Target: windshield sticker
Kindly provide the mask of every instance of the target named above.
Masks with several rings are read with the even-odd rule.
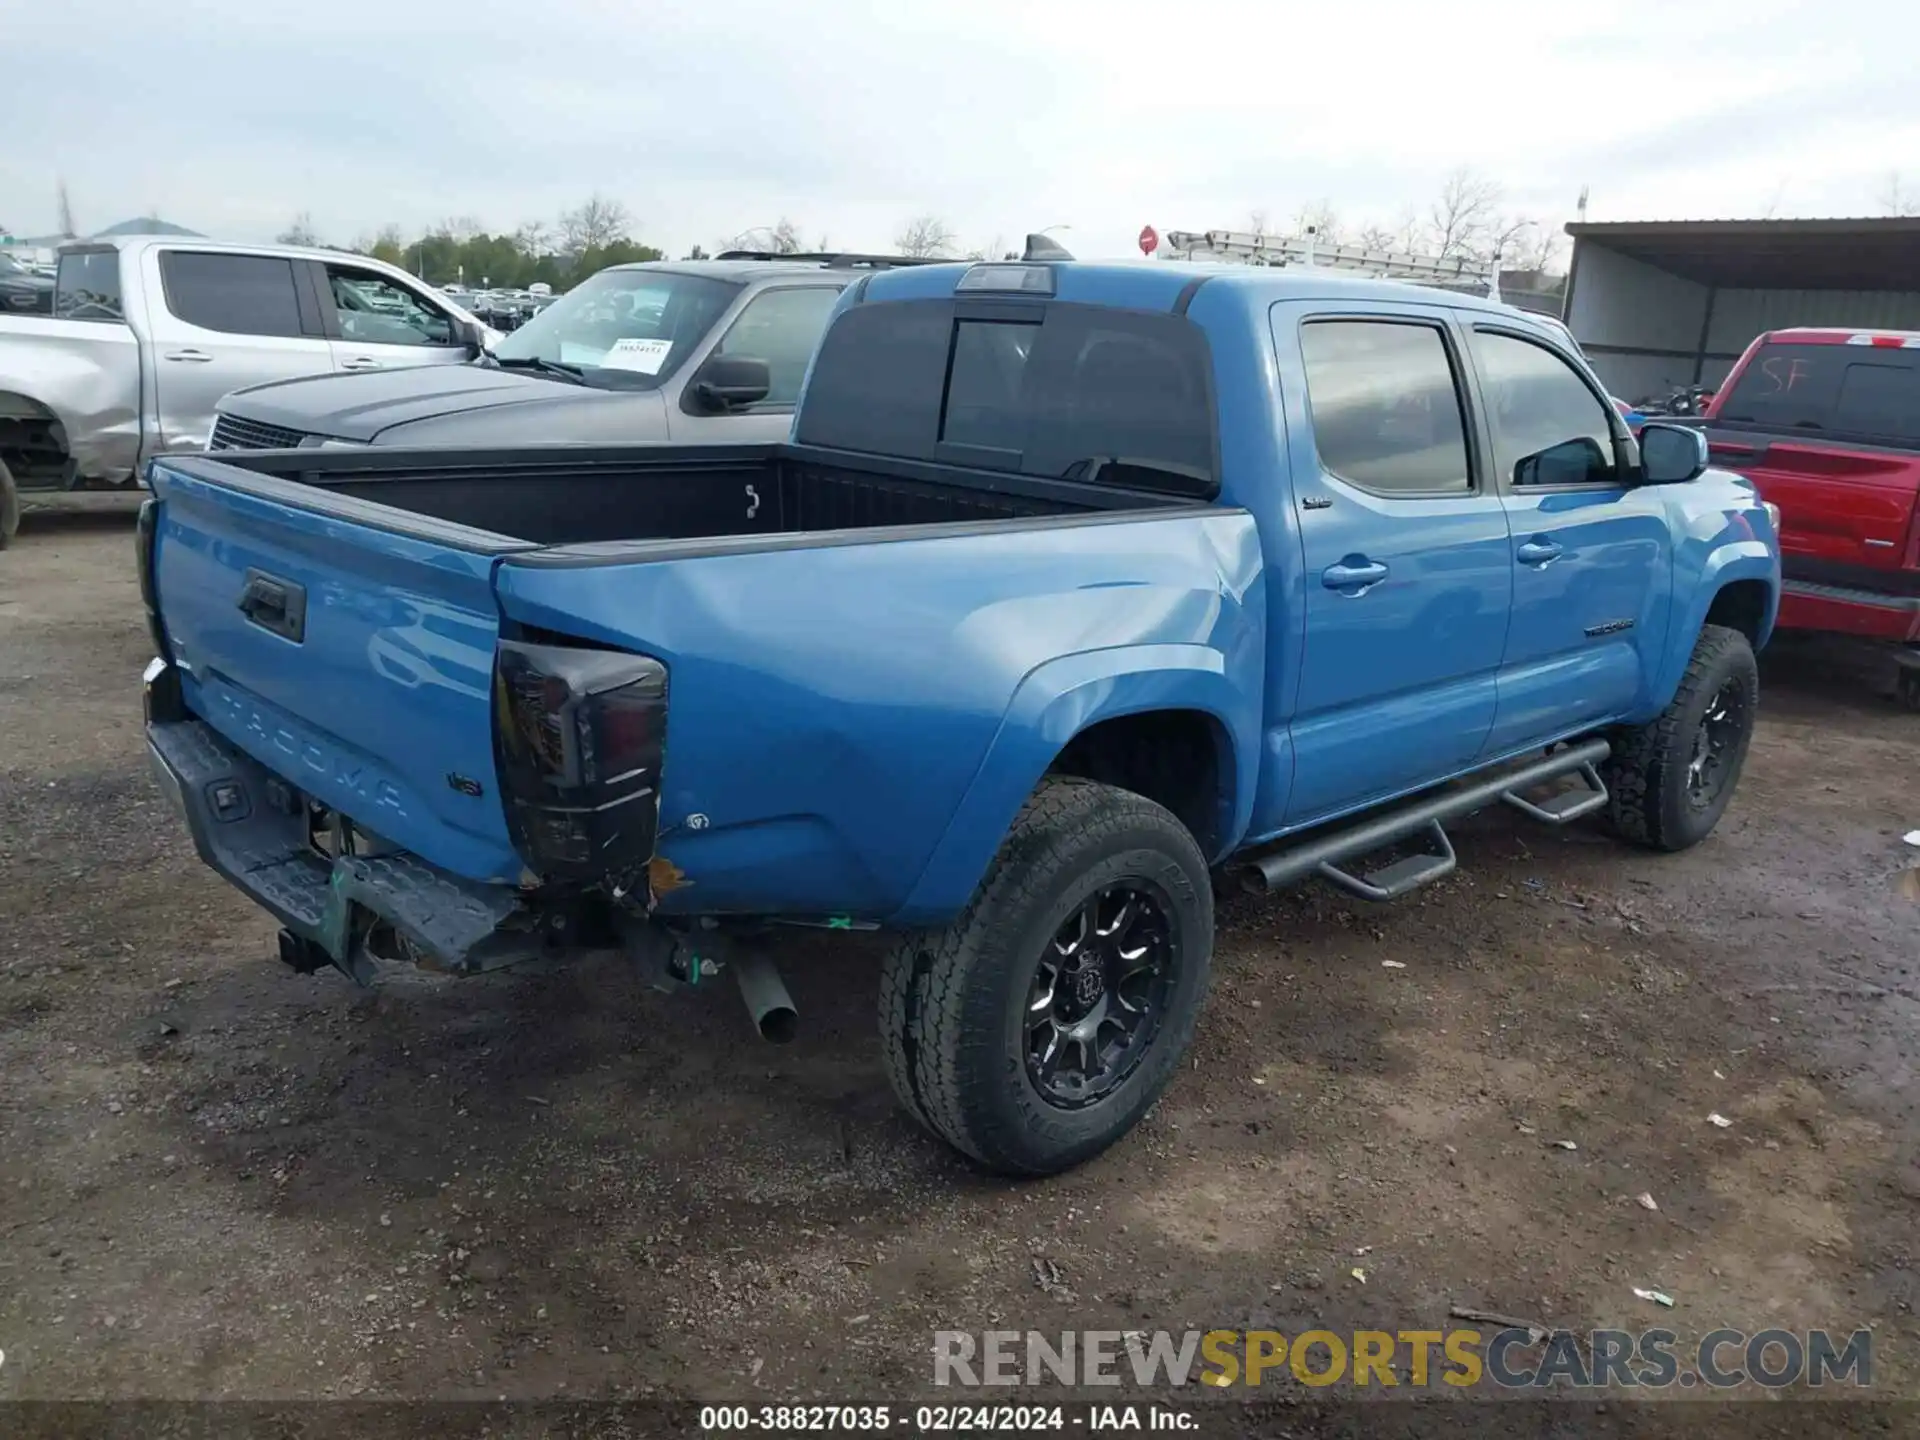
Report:
[[[657,375],[664,365],[672,348],[672,342],[664,339],[623,338],[615,342],[600,361],[602,368],[627,370],[649,375]]]

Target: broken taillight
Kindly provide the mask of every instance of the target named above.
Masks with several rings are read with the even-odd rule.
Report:
[[[664,753],[667,673],[660,661],[623,652],[502,640],[497,647],[495,713],[497,759],[509,831],[528,868],[546,880],[625,887],[652,856],[658,825],[659,782]]]

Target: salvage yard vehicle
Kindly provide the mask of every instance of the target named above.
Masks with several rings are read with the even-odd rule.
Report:
[[[397,268],[367,258],[319,249],[229,244],[192,237],[131,237],[66,245],[60,250],[51,316],[0,315],[0,546],[16,532],[18,491],[133,486],[151,455],[207,446],[217,400],[234,388],[303,374],[465,360],[496,337],[472,317]]]
[[[1476,299],[1312,273],[1061,262],[957,264],[869,273],[843,295],[807,374],[789,442],[757,446],[655,445],[228,453],[156,461],[141,524],[140,572],[157,654],[145,677],[151,760],[204,861],[279,919],[281,959],[369,981],[390,960],[463,972],[617,946],[666,987],[731,967],[764,1034],[789,1034],[796,1014],[765,947],[782,923],[891,931],[878,1008],[885,1065],[902,1104],[929,1130],[993,1171],[1050,1174],[1096,1155],[1138,1122],[1180,1066],[1209,981],[1216,880],[1267,888],[1317,876],[1370,901],[1400,897],[1455,867],[1445,821],[1498,802],[1551,825],[1595,814],[1637,846],[1682,851],[1711,833],[1735,790],[1760,700],[1754,656],[1772,628],[1780,579],[1773,517],[1744,480],[1710,469],[1699,432],[1649,423],[1637,445],[1590,371],[1547,326]]]
[[[1750,345],[1706,410],[1705,426],[1712,458],[1752,479],[1760,494],[1780,508],[1783,581],[1780,627],[1856,637],[1885,644],[1896,665],[1897,694],[1906,707],[1920,712],[1920,333],[1837,329],[1784,329],[1761,334]]]
[[[472,364],[452,371],[363,377],[327,376],[242,390],[221,403],[212,449],[260,449],[323,444],[456,445],[665,440],[747,444],[786,438],[806,365],[843,289],[871,270],[921,262],[896,256],[730,252],[710,261],[648,262],[609,267],[549,302]]]

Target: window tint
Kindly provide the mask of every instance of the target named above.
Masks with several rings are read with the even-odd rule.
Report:
[[[932,459],[939,443],[979,450],[983,462],[1037,476],[1060,477],[1091,461],[1122,459],[1157,468],[1156,481],[1170,468],[1204,485],[1214,475],[1214,440],[1207,351],[1199,333],[1185,318],[1059,303],[1030,307],[1036,319],[955,320],[953,302],[893,302],[852,308],[837,320],[822,345],[798,438],[806,443]]]
[[[1758,351],[1719,406],[1718,423],[1746,423],[1780,431],[1833,432],[1903,441],[1920,440],[1920,351],[1824,344],[1768,344]]]
[[[1472,338],[1499,472],[1518,484],[1541,485],[1617,483],[1613,448],[1612,407],[1602,402],[1568,363],[1543,346],[1505,335],[1476,331]]]
[[[180,251],[163,252],[160,265],[168,310],[182,320],[205,329],[234,334],[297,337],[302,335],[292,261],[271,257]]]
[[[1301,332],[1313,432],[1321,463],[1331,472],[1366,489],[1391,494],[1463,494],[1471,490],[1470,468],[1460,401],[1453,369],[1440,331],[1432,326],[1374,321],[1333,321],[1308,323]]]
[[[327,265],[327,274],[343,339],[369,344],[444,345],[453,343],[450,316],[428,304],[411,291],[375,273],[342,266]]]
[[[771,383],[764,405],[792,405],[797,397],[808,363],[839,295],[838,287],[806,287],[768,290],[751,300],[720,342],[714,353],[762,359],[768,363]]]
[[[822,341],[805,402],[799,409],[796,436],[802,443],[886,455],[931,459],[938,425],[953,326],[951,301],[855,305],[835,319]]]
[[[117,322],[124,320],[118,250],[106,249],[61,254],[58,261],[55,297],[55,316],[63,319]]]
[[[1020,451],[1024,438],[1021,405],[1027,362],[1042,326],[1032,323],[961,321],[956,328],[941,439],[951,443]]]

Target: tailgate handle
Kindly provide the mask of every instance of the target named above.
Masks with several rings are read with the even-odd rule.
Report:
[[[303,643],[306,606],[306,593],[304,587],[257,569],[248,569],[237,608],[255,625],[296,643]]]

